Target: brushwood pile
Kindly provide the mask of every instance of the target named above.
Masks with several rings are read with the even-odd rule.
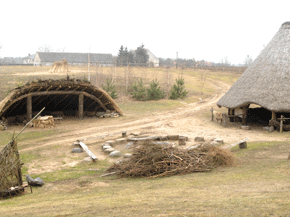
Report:
[[[115,172],[116,175],[120,177],[142,177],[153,178],[198,172],[208,172],[219,166],[230,166],[234,164],[235,160],[234,154],[228,150],[220,148],[216,146],[207,145],[194,149],[184,149],[177,146],[171,146],[173,145],[165,146],[149,141],[142,141],[135,145],[132,156],[128,159],[117,162],[106,170],[109,172]]]

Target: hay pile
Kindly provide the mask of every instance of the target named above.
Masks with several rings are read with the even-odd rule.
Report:
[[[39,117],[33,121],[33,126],[36,128],[49,128],[54,126],[54,121],[53,116],[42,116],[44,117]]]
[[[228,166],[233,165],[235,161],[235,157],[230,151],[214,146],[202,146],[201,148],[188,150],[189,149],[182,149],[178,147],[169,146],[165,146],[152,142],[143,142],[134,149],[132,156],[129,160],[118,162],[106,170],[109,172],[115,172],[120,177],[147,177],[152,178],[175,175],[178,174],[186,174],[194,172],[207,172],[219,166]]]
[[[23,184],[22,181],[21,164],[18,151],[17,145],[14,139],[13,141],[7,144],[0,152],[0,197],[7,195],[7,190],[12,188],[11,187],[21,186]]]

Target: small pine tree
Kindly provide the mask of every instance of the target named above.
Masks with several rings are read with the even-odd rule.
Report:
[[[180,77],[177,80],[176,78],[176,82],[171,88],[169,98],[171,99],[175,99],[179,98],[183,99],[188,93],[189,92],[185,90],[184,82],[184,78]]]
[[[111,79],[107,78],[106,79],[105,85],[102,85],[102,88],[114,99],[116,99],[118,97],[117,92],[115,88],[115,85],[113,84]]]
[[[148,89],[147,90],[147,99],[150,100],[158,100],[164,98],[165,94],[166,93],[162,90],[161,89],[159,83],[156,78],[156,80],[152,80],[150,84],[150,88]]]
[[[131,96],[137,100],[141,100],[142,101],[146,100],[147,97],[145,85],[144,87],[143,82],[141,78],[138,82],[133,83],[132,88],[132,92],[129,94],[133,95]]]

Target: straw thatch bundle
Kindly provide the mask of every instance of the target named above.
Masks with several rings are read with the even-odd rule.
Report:
[[[18,151],[16,142],[13,140],[4,147],[0,153],[0,196],[6,196],[7,194],[7,190],[12,188],[11,187],[21,186],[23,184],[22,180],[21,165]]]
[[[50,68],[50,72],[68,72],[68,61],[66,59],[62,59],[64,60],[54,62],[51,69]]]
[[[251,104],[251,103],[259,105],[273,112],[290,112],[290,87],[289,83],[290,77],[290,22],[285,22],[281,27],[274,37],[255,60],[237,81],[221,99],[217,103],[217,105],[233,109],[239,107]]]
[[[165,146],[149,141],[145,141],[135,148],[131,158],[129,160],[118,162],[111,166],[107,171],[110,172],[114,172],[121,177],[148,177],[153,178],[181,174],[186,174],[194,172],[204,172],[209,171],[218,166],[228,166],[233,164],[235,159],[232,153],[227,150],[212,146],[204,146],[199,149],[182,149],[177,147]]]

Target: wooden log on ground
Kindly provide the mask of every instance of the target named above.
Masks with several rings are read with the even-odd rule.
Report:
[[[234,143],[230,145],[224,146],[221,148],[225,149],[229,149],[241,144],[244,143],[250,139],[246,138],[238,142]]]
[[[82,149],[92,158],[92,159],[94,163],[97,159],[97,158],[89,149],[83,142],[79,141],[78,141]]]

